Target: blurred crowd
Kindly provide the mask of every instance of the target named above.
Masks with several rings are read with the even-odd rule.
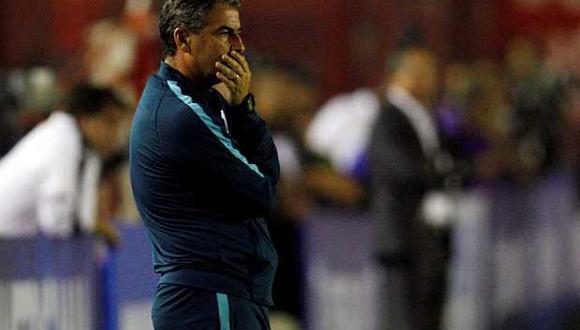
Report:
[[[580,31],[552,35],[543,42],[524,38],[511,41],[500,58],[448,63],[426,50],[435,70],[419,73],[419,83],[435,82],[428,93],[422,104],[430,110],[443,149],[449,157],[441,162],[452,164],[442,189],[456,191],[475,187],[484,182],[506,180],[526,184],[556,170],[568,167],[580,173],[580,43]],[[389,89],[403,66],[405,78],[417,74],[414,62],[403,65],[405,49],[399,54],[390,54],[385,64],[384,79],[379,86],[361,86],[355,91],[323,99],[310,69],[273,61],[253,53],[253,90],[260,113],[270,126],[278,149],[282,170],[278,205],[270,223],[272,236],[281,258],[274,294],[280,311],[295,322],[303,316],[304,288],[300,247],[301,221],[314,210],[321,208],[371,210],[373,206],[373,174],[369,153],[373,130],[388,98]],[[104,159],[97,201],[100,211],[108,221],[124,221],[138,223],[126,172],[126,144],[131,117],[146,77],[157,69],[161,51],[156,32],[156,7],[128,7],[121,16],[97,22],[86,32],[85,47],[73,64],[59,68],[14,69],[0,73],[0,156],[6,155],[19,140],[55,111],[62,108],[62,99],[80,82],[112,88],[127,106],[120,121],[119,148],[115,154]],[[112,245],[119,243],[113,226],[94,230]]]
[[[116,219],[137,223],[138,219],[131,195],[128,178],[127,160],[129,127],[138,98],[148,76],[156,70],[161,50],[157,36],[156,9],[152,2],[128,1],[122,13],[116,17],[110,17],[94,23],[84,33],[83,48],[65,64],[53,67],[40,67],[25,69],[11,68],[0,75],[0,105],[2,109],[0,124],[0,157],[8,154],[27,135],[39,135],[34,129],[51,120],[52,114],[89,111],[91,104],[105,104],[113,101],[118,103],[122,110],[116,118],[116,126],[109,129],[102,128],[99,133],[103,139],[107,135],[115,135],[107,139],[114,152],[99,155],[97,175],[101,178],[88,190],[94,190],[96,207],[92,221],[99,225],[90,225],[90,230],[112,247],[119,243],[119,236],[112,221]],[[81,119],[75,118],[84,142],[95,149],[89,142]],[[77,170],[69,172],[70,181],[77,180]],[[101,96],[100,91],[111,92],[115,95]],[[81,103],[75,102],[71,106],[72,99],[82,99]],[[68,161],[61,156],[59,160],[63,165]],[[24,161],[22,156],[11,155]],[[76,93],[82,89],[87,93]],[[8,232],[1,235],[11,237]],[[3,175],[9,175],[4,168]],[[22,167],[21,172],[28,171]],[[43,230],[50,232],[49,227]]]
[[[257,62],[253,85],[259,107],[273,130],[282,163],[283,177],[280,190],[280,204],[271,224],[273,236],[281,255],[280,284],[275,290],[281,308],[296,316],[300,316],[300,282],[299,222],[313,210],[321,208],[371,210],[378,223],[381,217],[408,215],[408,219],[421,215],[435,230],[426,229],[423,236],[409,236],[409,241],[425,241],[415,247],[417,257],[438,260],[421,269],[422,274],[433,273],[433,283],[427,283],[437,289],[445,288],[446,268],[452,253],[448,240],[457,206],[452,203],[457,193],[495,182],[530,185],[548,175],[564,170],[578,173],[580,94],[580,61],[576,55],[580,46],[580,32],[553,35],[544,43],[519,37],[508,44],[501,58],[447,63],[425,48],[413,46],[388,57],[383,80],[379,86],[363,86],[351,92],[322,100],[313,80],[300,69]],[[419,193],[425,199],[413,205],[411,213],[395,206],[389,215],[377,211],[377,198],[390,192],[377,189],[381,168],[400,161],[404,154],[392,153],[390,158],[372,166],[373,149],[395,148],[372,138],[377,129],[377,121],[389,100],[392,86],[408,86],[411,95],[428,110],[436,128],[441,150],[446,155],[434,165],[445,168],[441,185],[410,193],[389,191],[398,199],[414,200]],[[406,320],[385,319],[385,324],[399,324],[392,329],[422,328],[434,329],[441,323],[442,299],[440,290],[433,290],[433,296],[416,298],[430,306],[423,316],[434,323],[419,325],[405,324]],[[429,65],[420,60],[403,64],[408,53],[425,52]],[[398,241],[391,236],[379,234],[377,250],[381,255],[381,241]],[[403,307],[392,308],[390,314],[404,314]],[[405,295],[390,290],[389,296]],[[392,230],[378,225],[379,232]],[[410,186],[415,182],[410,180],[402,183]],[[439,252],[442,256],[432,256],[433,251]],[[398,223],[387,222],[388,227]]]
[[[445,69],[443,79],[444,95],[437,114],[442,132],[450,141],[451,150],[467,175],[474,180],[507,177],[519,180],[531,180],[547,171],[564,166],[576,166],[578,150],[574,145],[578,107],[578,59],[573,54],[578,46],[577,36],[571,35],[567,46],[559,45],[564,39],[550,40],[544,48],[530,40],[518,39],[509,43],[501,63],[481,60],[471,64],[454,63]]]

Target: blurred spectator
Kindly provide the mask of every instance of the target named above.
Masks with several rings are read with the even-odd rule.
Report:
[[[158,37],[157,14],[162,1],[154,0],[127,0],[125,4],[124,12],[122,23],[127,29],[135,34],[137,39],[136,48],[134,49],[135,59],[132,72],[130,74],[130,80],[138,95],[140,95],[150,74],[154,73],[158,69],[161,51],[161,45]]]
[[[370,88],[360,88],[351,93],[339,95],[329,100],[316,114],[306,132],[306,142],[309,148],[317,154],[328,158],[335,169],[351,177],[363,180],[368,174],[363,164],[366,159],[366,151],[370,136],[370,132],[379,111],[383,90],[374,90]]]
[[[311,169],[310,175],[307,181],[315,183],[317,187],[329,186],[323,181],[331,182],[333,199],[340,206],[361,207],[368,208],[369,179],[370,173],[368,155],[368,150],[372,128],[374,124],[386,97],[386,84],[388,76],[388,70],[384,71],[376,86],[362,87],[348,93],[337,95],[327,100],[308,123],[304,130],[304,142],[307,149],[318,161],[319,166]],[[369,55],[369,50],[352,49],[356,52],[360,51]],[[371,40],[365,40],[362,44],[366,48]]]
[[[157,37],[156,20],[156,10],[155,3],[151,0],[127,0],[122,14],[118,17],[104,19],[96,22],[87,30],[86,48],[83,60],[88,80],[95,85],[115,88],[127,104],[134,108],[138,96],[141,92],[145,84],[146,78],[157,69],[160,60],[161,48]]]
[[[359,206],[364,197],[364,192],[361,186],[354,180],[328,163],[328,154],[313,154],[309,144],[305,139],[305,133],[312,125],[312,116],[317,100],[316,91],[312,84],[298,68],[291,70],[283,70],[271,64],[262,63],[262,67],[256,73],[252,83],[255,89],[259,89],[261,95],[256,101],[260,106],[262,116],[267,121],[273,132],[275,141],[280,154],[282,179],[286,178],[287,186],[282,182],[278,190],[283,192],[286,188],[302,190],[297,194],[289,192],[285,194],[288,198],[281,198],[281,203],[287,203],[287,210],[295,214],[297,218],[301,218],[312,206]],[[307,195],[306,201],[300,202],[294,200],[295,196],[303,196]]]
[[[159,2],[151,0],[127,0],[122,13],[117,17],[109,18],[98,21],[91,26],[87,32],[86,48],[83,60],[88,80],[98,86],[111,88],[118,92],[132,112],[136,108],[137,96],[140,95],[149,75],[156,71],[159,65],[161,49],[157,32],[157,14]],[[139,217],[132,195],[129,179],[127,156],[126,151],[116,156],[115,161],[108,164],[113,165],[107,172],[104,182],[103,200],[110,201],[107,213],[111,216],[129,222],[137,222]],[[120,141],[126,150],[132,114],[123,117],[119,125],[123,134]]]
[[[505,56],[507,77],[510,88],[509,95],[510,101],[513,107],[513,117],[514,131],[520,167],[520,174],[525,178],[531,178],[557,166],[561,159],[561,153],[563,122],[562,100],[564,96],[564,90],[562,82],[554,72],[547,69],[543,63],[537,48],[530,40],[522,39],[516,39],[509,45]]]
[[[311,154],[305,149],[303,138],[305,129],[310,123],[317,101],[317,92],[312,83],[300,69],[283,69],[273,63],[258,63],[253,75],[252,87],[255,92],[256,100],[260,113],[271,129],[278,151],[281,167],[281,177],[278,187],[278,203],[269,223],[269,228],[279,256],[279,266],[273,292],[276,305],[271,322],[276,325],[279,319],[284,324],[294,324],[303,317],[303,305],[305,288],[302,282],[303,271],[300,248],[300,232],[302,219],[311,212],[313,208],[321,206],[350,207],[359,205],[364,195],[360,186],[354,181],[333,169],[325,160]]]
[[[435,113],[441,132],[442,142],[447,148],[456,163],[457,168],[465,176],[469,177],[473,175],[475,165],[474,160],[481,151],[486,148],[487,142],[485,138],[476,123],[470,120],[470,110],[473,106],[475,95],[478,93],[476,76],[472,67],[467,64],[461,63],[452,63],[446,67],[443,76],[443,94],[441,103],[437,108]]]
[[[112,19],[106,19],[97,22],[90,27],[88,34],[87,43],[87,47],[84,60],[84,64],[87,71],[88,80],[93,84],[99,86],[109,86],[118,90],[124,99],[132,104],[136,102],[137,92],[129,80],[135,61],[135,54],[134,50],[137,45],[137,36],[125,27],[119,21]]]
[[[87,85],[79,85],[72,90],[66,102],[65,111],[54,111],[48,119],[37,126],[22,139],[0,162],[0,210],[0,237],[24,237],[44,233],[51,236],[66,237],[78,232],[102,232],[108,240],[115,240],[115,235],[106,219],[97,219],[97,199],[101,168],[101,159],[110,156],[117,146],[118,124],[123,105],[119,99],[110,89],[98,88]]]
[[[549,37],[547,41],[546,62],[546,67],[559,76],[564,83],[565,97],[562,98],[563,118],[564,125],[563,136],[563,160],[565,165],[571,167],[576,172],[576,179],[577,199],[580,199],[580,59],[578,55],[580,51],[580,28],[574,31],[555,33]]]
[[[493,179],[511,175],[516,160],[514,154],[515,145],[511,140],[511,109],[507,102],[505,94],[505,84],[495,64],[488,61],[479,61],[473,64],[453,64],[448,66],[445,72],[443,100],[436,113],[441,132],[442,142],[453,157],[455,164],[455,169],[466,183],[474,183],[481,179]]]
[[[298,323],[301,317],[302,312],[301,308],[303,299],[302,269],[300,259],[300,248],[299,221],[308,210],[308,203],[303,185],[303,165],[299,144],[293,137],[293,132],[295,128],[295,114],[302,110],[295,94],[304,86],[297,81],[290,72],[272,65],[262,63],[258,65],[253,74],[252,87],[261,116],[268,124],[277,148],[280,162],[281,176],[278,185],[278,192],[277,203],[274,211],[269,217],[268,226],[272,240],[278,254],[278,269],[274,283],[273,298],[276,303],[271,316],[272,326],[281,323],[285,326]]]
[[[505,80],[496,64],[490,61],[481,60],[473,64],[473,70],[476,82],[476,91],[473,95],[467,114],[466,124],[483,139],[483,147],[473,155],[473,174],[476,179],[497,179],[513,177],[516,170],[517,159],[516,144],[513,138],[513,109],[507,100]]]
[[[441,226],[451,215],[452,207],[449,197],[443,192],[446,176],[450,170],[451,164],[441,149],[436,126],[429,109],[434,104],[437,93],[437,65],[435,56],[426,50],[413,48],[403,51],[395,62],[393,76],[387,93],[387,102],[380,112],[373,130],[369,150],[373,210],[377,228],[378,253],[384,273],[384,291],[381,295],[382,303],[382,329],[439,329],[445,290],[447,261],[446,230]]]
[[[5,98],[3,102],[9,102],[5,106],[2,121],[5,126],[7,136],[10,136],[11,142],[5,152],[10,148],[39,123],[45,120],[50,112],[54,110],[61,98],[61,94],[58,85],[56,76],[53,70],[48,67],[36,67],[26,70],[12,70],[6,73],[5,78],[5,85],[2,86],[2,93]]]
[[[277,148],[281,165],[281,180],[278,187],[279,199],[278,210],[285,218],[300,219],[307,213],[310,207],[306,197],[306,191],[303,184],[305,167],[303,151],[301,146],[299,121],[303,112],[311,112],[316,98],[315,92],[308,85],[297,78],[293,73],[272,64],[260,64],[256,69],[253,76],[252,89],[256,91],[256,101],[259,106],[261,116],[268,124],[272,132]]]

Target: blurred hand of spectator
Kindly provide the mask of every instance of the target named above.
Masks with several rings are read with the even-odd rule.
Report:
[[[327,166],[321,165],[316,165],[305,169],[305,178],[304,182],[310,194],[315,196],[319,199],[329,201],[336,206],[349,207],[354,207],[358,206],[364,197],[365,193],[361,186],[355,181],[337,172],[333,169]]]

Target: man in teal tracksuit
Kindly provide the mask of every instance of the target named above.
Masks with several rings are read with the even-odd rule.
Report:
[[[159,26],[166,53],[158,73],[150,78],[143,93],[132,125],[130,158],[131,180],[137,206],[147,228],[153,250],[154,268],[161,276],[152,310],[154,329],[246,329],[250,330],[269,329],[267,307],[272,305],[271,290],[277,259],[264,218],[272,209],[279,172],[279,165],[275,146],[263,120],[256,114],[252,95],[248,93],[252,74],[243,53],[244,47],[240,34],[239,0],[167,0],[160,11]],[[212,86],[222,81],[232,97],[228,103]]]

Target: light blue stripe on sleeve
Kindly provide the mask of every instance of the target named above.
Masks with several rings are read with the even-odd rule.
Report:
[[[226,294],[220,293],[216,293],[217,297],[219,317],[220,319],[220,330],[230,330],[230,315],[228,297]]]
[[[231,140],[225,136],[223,134],[219,126],[213,122],[211,118],[205,113],[199,104],[193,102],[191,97],[183,94],[177,82],[169,80],[167,82],[169,87],[175,95],[191,109],[202,121],[218,139],[235,157],[245,164],[252,170],[260,176],[264,177],[256,165],[250,163],[245,156],[241,154],[239,150],[234,147]]]

